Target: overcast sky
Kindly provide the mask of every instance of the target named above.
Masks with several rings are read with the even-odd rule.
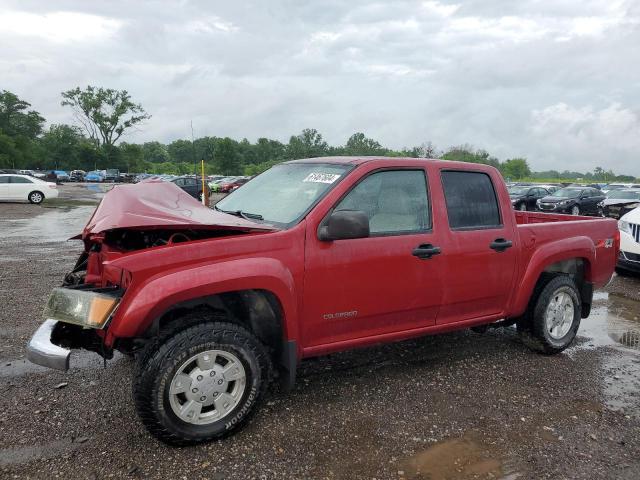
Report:
[[[219,2],[105,1],[0,0],[0,89],[9,89],[28,101],[52,123],[73,123],[71,111],[60,106],[60,91],[87,84],[128,90],[153,116],[140,131],[125,138],[131,142],[188,138],[192,119],[196,137],[210,135],[256,140],[260,135],[284,141],[304,128],[317,128],[331,144],[344,144],[351,133],[361,131],[393,149],[431,141],[442,149],[467,142],[500,158],[526,156],[534,169],[593,169],[596,165],[640,176],[640,0],[503,0],[436,1],[284,0]]]

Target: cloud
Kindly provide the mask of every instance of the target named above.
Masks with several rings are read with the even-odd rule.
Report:
[[[584,165],[590,170],[597,166],[609,168],[614,164],[617,170],[631,171],[638,165],[635,159],[640,149],[640,116],[635,112],[615,103],[598,110],[592,106],[576,107],[561,103],[532,111],[531,132],[540,143],[539,153],[549,165],[555,165],[554,169]]]
[[[337,0],[216,2],[185,0],[170,5],[158,0],[148,2],[59,0],[6,0],[0,8],[0,44],[9,46],[0,57],[0,84],[31,102],[50,122],[73,122],[71,112],[60,106],[60,91],[88,84],[127,89],[154,117],[139,132],[132,133],[126,141],[170,140],[189,137],[191,119],[197,134],[256,139],[263,135],[283,140],[307,127],[317,128],[333,144],[343,143],[355,131],[361,131],[390,147],[414,146],[430,139],[441,148],[466,142],[500,157],[526,156],[535,169],[554,168],[560,160],[578,171],[598,166],[639,175],[637,121],[640,95],[638,48],[640,41],[640,7],[635,0],[520,0],[447,0],[341,1]]]

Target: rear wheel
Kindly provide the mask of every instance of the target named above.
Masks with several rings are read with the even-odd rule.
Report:
[[[580,324],[581,314],[581,303],[576,285],[572,278],[565,275],[560,275],[550,279],[542,288],[537,289],[536,296],[525,316],[518,321],[518,329],[525,344],[536,351],[547,354],[553,354],[561,352],[569,346],[575,338]]]
[[[38,191],[33,191],[28,195],[28,199],[30,203],[35,204],[40,204],[45,199],[44,194]]]
[[[164,336],[164,340],[150,347],[151,351],[145,352],[136,368],[133,390],[137,411],[145,426],[151,433],[163,442],[174,445],[186,445],[204,442],[224,437],[244,425],[257,408],[267,387],[271,368],[269,358],[263,345],[250,332],[235,324],[216,322],[205,322],[187,328],[172,335]]]

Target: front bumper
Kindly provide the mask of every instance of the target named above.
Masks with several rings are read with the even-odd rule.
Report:
[[[636,273],[640,273],[640,255],[627,252],[621,250],[618,259],[617,263],[617,267],[628,271]]]
[[[71,351],[67,349],[54,344],[51,340],[54,328],[59,324],[56,320],[48,319],[36,330],[27,347],[27,359],[31,362],[42,366],[65,371],[69,369],[69,362]]]

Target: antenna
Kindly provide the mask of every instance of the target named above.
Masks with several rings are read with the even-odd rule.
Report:
[[[192,120],[190,121],[191,129],[192,150],[193,155],[194,169],[194,174],[197,179],[198,174],[198,170],[196,154],[194,139],[193,121]]]

